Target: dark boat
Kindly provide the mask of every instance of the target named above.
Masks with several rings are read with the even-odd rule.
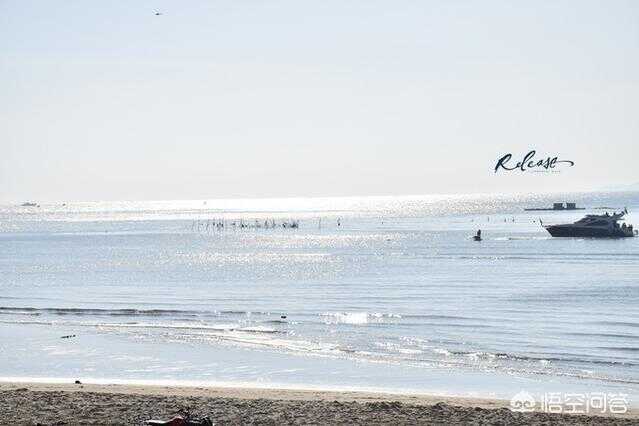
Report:
[[[579,220],[571,224],[549,225],[543,227],[554,237],[578,237],[601,238],[614,238],[633,237],[637,235],[637,231],[634,230],[632,225],[627,226],[624,222],[620,227],[619,222],[628,211],[618,213],[598,215],[590,214]]]
[[[576,206],[576,203],[571,202],[567,202],[567,203],[553,203],[553,204],[552,208],[526,208],[523,210],[528,211],[554,211],[577,210],[584,210],[585,208]]]

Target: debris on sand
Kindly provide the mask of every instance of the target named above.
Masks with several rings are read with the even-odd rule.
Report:
[[[209,417],[197,418],[193,417],[188,411],[182,411],[177,415],[169,420],[148,420],[144,423],[147,425],[156,426],[212,426],[213,424]]]

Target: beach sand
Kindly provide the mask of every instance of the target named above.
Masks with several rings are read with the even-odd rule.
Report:
[[[483,399],[353,392],[235,388],[84,384],[13,383],[0,383],[0,424],[142,424],[149,419],[169,419],[180,410],[186,410],[196,416],[209,416],[215,425],[234,424],[453,424],[615,424],[623,425],[639,424],[639,411],[631,410],[622,416],[610,417],[538,413],[516,413],[508,409],[508,401]]]

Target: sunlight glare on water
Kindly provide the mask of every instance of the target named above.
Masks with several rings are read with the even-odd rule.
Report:
[[[7,338],[25,336],[4,347],[0,376],[99,375],[103,378],[158,378],[123,355],[143,350],[159,351],[153,372],[162,371],[162,378],[259,381],[333,386],[346,380],[350,385],[424,390],[435,382],[452,392],[507,389],[515,379],[532,380],[543,376],[562,386],[595,386],[638,393],[639,240],[552,239],[539,223],[574,221],[597,206],[628,207],[631,224],[639,207],[638,193],[582,193],[576,194],[483,195],[249,200],[217,200],[43,204],[40,208],[0,205],[0,332]],[[523,207],[549,206],[556,200],[577,202],[590,210],[571,212],[523,212]],[[295,364],[295,373],[265,376],[264,371]],[[477,244],[469,238],[481,227],[485,240]],[[211,359],[224,360],[224,369],[211,368]],[[77,334],[76,341],[59,341],[59,335]],[[456,385],[442,377],[458,374]],[[179,352],[181,369],[172,369]],[[307,360],[322,358],[322,365]],[[343,373],[322,374],[327,369]]]

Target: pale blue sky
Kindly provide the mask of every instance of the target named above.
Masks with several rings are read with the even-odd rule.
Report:
[[[274,1],[58,1],[0,0],[0,201],[191,198],[499,192],[586,189],[639,181],[639,169],[635,163],[639,150],[639,2],[631,1]],[[557,174],[495,175],[492,170],[496,159],[507,151],[521,156],[530,149],[576,161],[576,165]]]

